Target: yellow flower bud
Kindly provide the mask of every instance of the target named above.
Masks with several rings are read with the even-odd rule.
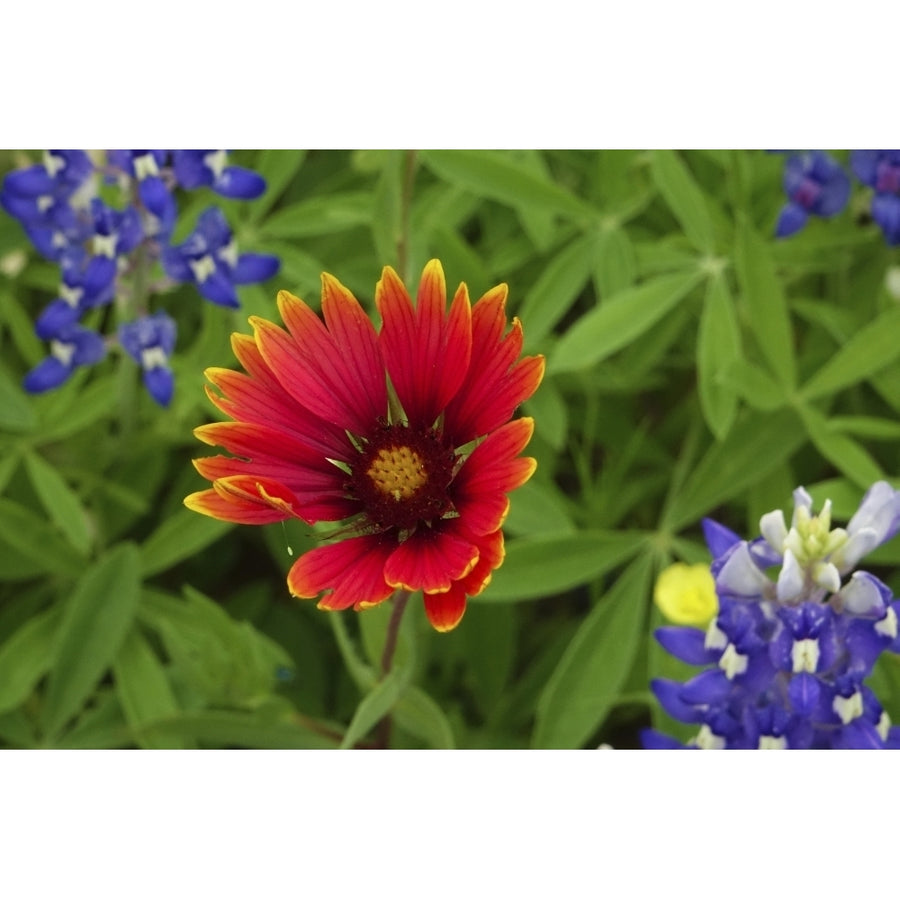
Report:
[[[708,565],[702,563],[691,565],[679,562],[671,565],[662,571],[657,579],[654,591],[654,602],[666,618],[675,624],[696,626],[704,629],[716,614],[718,606],[714,583]]]

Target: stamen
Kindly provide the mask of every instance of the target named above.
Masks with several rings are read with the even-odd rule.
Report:
[[[849,697],[845,698],[839,695],[834,698],[833,705],[834,712],[839,716],[842,722],[846,725],[863,714],[863,701],[861,693],[858,691]]]
[[[207,278],[215,272],[216,267],[215,262],[209,254],[197,260],[189,260],[189,265],[198,283],[202,284]]]
[[[818,664],[820,651],[817,639],[804,639],[802,640],[795,640],[792,649],[791,654],[794,673],[805,672],[814,673]]]
[[[422,458],[412,449],[406,446],[381,448],[366,473],[379,491],[392,497],[398,503],[413,496],[417,491],[427,483],[428,477]]]

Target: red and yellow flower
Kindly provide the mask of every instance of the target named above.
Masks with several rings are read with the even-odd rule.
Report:
[[[322,275],[322,319],[300,299],[282,290],[277,302],[286,330],[258,316],[250,318],[254,336],[233,334],[232,346],[246,374],[216,367],[206,371],[212,403],[233,420],[197,427],[197,438],[232,454],[195,460],[195,467],[213,486],[184,499],[189,508],[218,519],[247,524],[265,524],[297,517],[307,522],[340,521],[344,538],[308,551],[295,562],[286,580],[294,597],[316,598],[321,609],[367,608],[383,602],[397,589],[423,592],[426,613],[436,630],[449,631],[461,621],[468,598],[482,592],[504,555],[501,526],[509,508],[508,493],[526,482],[536,467],[534,459],[519,456],[533,433],[531,418],[512,419],[515,408],[536,391],[544,371],[543,356],[520,357],[523,335],[517,318],[507,332],[506,284],[492,288],[472,306],[464,283],[456,291],[448,312],[445,278],[440,262],[433,260],[424,269],[415,305],[395,271],[387,266],[376,288],[375,303],[383,324],[379,333],[351,292],[329,274]]]

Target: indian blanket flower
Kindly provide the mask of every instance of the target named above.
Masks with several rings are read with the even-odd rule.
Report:
[[[528,480],[537,463],[520,455],[533,433],[531,418],[511,419],[516,407],[533,394],[543,376],[542,356],[521,357],[523,330],[516,318],[507,334],[506,284],[492,288],[472,306],[465,284],[459,286],[448,309],[444,273],[437,259],[425,266],[415,305],[395,270],[385,267],[374,297],[383,324],[378,332],[352,293],[331,275],[322,275],[322,319],[300,299],[282,290],[277,301],[286,330],[257,316],[250,319],[255,335],[233,335],[233,349],[248,374],[213,367],[205,374],[218,391],[206,389],[215,406],[234,420],[201,426],[194,432],[203,442],[224,447],[231,455],[195,460],[195,467],[213,486],[186,498],[187,507],[218,519],[247,524],[264,524],[296,517],[308,522],[341,522],[334,541],[308,551],[293,564],[287,580],[290,593],[299,598],[319,598],[320,609],[364,609],[381,603],[398,590],[423,592],[426,615],[438,631],[452,630],[463,616],[468,598],[482,592],[505,555],[501,527],[509,507],[508,493]]]
[[[790,155],[786,161],[783,177],[783,186],[789,201],[781,210],[776,227],[776,236],[785,237],[797,232],[807,223],[809,216],[830,217],[840,212],[847,204],[850,193],[850,179],[840,164],[824,151],[814,150]]]
[[[719,601],[719,613],[705,632],[696,628],[662,627],[655,637],[668,652],[684,662],[706,668],[685,684],[657,678],[651,685],[664,710],[674,718],[699,728],[688,747],[736,749],[900,749],[900,728],[894,727],[866,680],[882,651],[899,652],[898,619],[900,604],[887,586],[871,573],[853,570],[861,557],[900,531],[900,492],[880,481],[869,490],[846,528],[832,528],[830,501],[814,516],[810,495],[801,487],[794,492],[794,513],[789,530],[780,509],[761,517],[761,537],[749,542],[709,519],[704,522],[704,533],[714,559],[711,568]],[[644,746],[653,749],[682,747],[678,741],[651,729],[643,733]]]
[[[871,210],[872,217],[881,229],[888,244],[892,246],[900,244],[900,150],[853,150],[850,161],[853,172],[862,183],[874,189]]]

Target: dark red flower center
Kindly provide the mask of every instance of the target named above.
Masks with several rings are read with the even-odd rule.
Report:
[[[411,429],[404,423],[382,426],[362,444],[360,460],[352,466],[352,479],[348,486],[352,496],[362,504],[369,524],[380,531],[395,529],[406,531],[414,529],[418,524],[442,517],[452,509],[449,487],[453,477],[457,459],[452,446],[447,445],[440,434],[433,429]]]

